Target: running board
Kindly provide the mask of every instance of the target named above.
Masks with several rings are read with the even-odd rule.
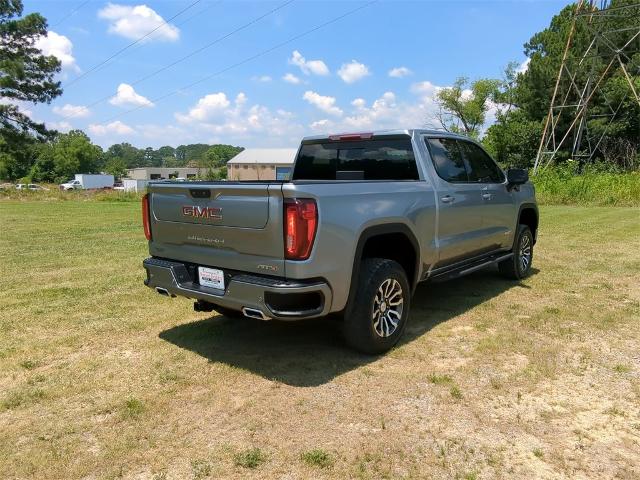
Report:
[[[509,253],[495,257],[490,257],[487,259],[482,260],[478,263],[472,264],[468,264],[464,266],[435,275],[427,280],[429,280],[436,282],[445,281],[463,276],[485,268],[513,257],[513,253],[509,251]]]

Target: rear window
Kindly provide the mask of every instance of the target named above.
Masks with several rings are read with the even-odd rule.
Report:
[[[296,161],[292,180],[418,180],[419,178],[410,137],[389,139],[378,139],[362,141],[330,141],[308,144],[303,144]]]

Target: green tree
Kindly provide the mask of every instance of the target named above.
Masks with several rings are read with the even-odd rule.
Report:
[[[211,145],[205,144],[191,144],[187,145],[181,145],[176,148],[175,153],[176,159],[181,167],[192,163],[199,164],[204,158],[206,153],[209,149]]]
[[[174,148],[170,146],[161,146],[157,151],[159,155],[163,158],[168,157],[174,157],[175,155],[175,148]]]
[[[638,168],[638,153],[640,149],[640,107],[631,92],[629,84],[616,56],[620,58],[636,86],[636,91],[640,91],[640,37],[632,37],[640,15],[640,7],[622,9],[623,14],[598,17],[597,24],[606,23],[602,28],[609,32],[592,45],[594,34],[590,29],[588,17],[575,23],[570,50],[566,65],[580,87],[572,86],[567,76],[560,84],[557,99],[567,98],[569,103],[576,103],[577,92],[590,76],[596,82],[592,72],[602,72],[611,59],[615,60],[600,85],[601,89],[595,89],[589,103],[588,135],[593,146],[597,146],[595,159],[623,169]],[[503,82],[501,93],[497,97],[498,102],[509,103],[512,107],[497,114],[497,123],[489,129],[484,140],[485,145],[502,163],[523,166],[531,166],[536,156],[569,34],[577,7],[574,3],[564,8],[552,18],[548,27],[532,36],[524,46],[524,51],[529,59],[528,69],[511,77],[515,81]],[[566,131],[573,120],[573,110],[556,117],[556,131]],[[573,134],[558,152],[555,161],[561,162],[571,156]],[[610,8],[634,4],[634,0],[612,0]],[[604,46],[605,42],[622,49],[615,53]],[[581,58],[591,45],[590,55]],[[614,120],[609,116],[613,111],[617,112]],[[582,8],[592,8],[586,2]]]
[[[124,142],[125,143],[115,144],[109,147],[105,153],[104,157],[106,162],[113,158],[119,158],[123,160],[127,168],[129,169],[147,166],[145,158],[145,152],[128,143]]]
[[[504,167],[531,168],[534,163],[542,131],[542,121],[528,119],[522,110],[515,109],[497,115],[497,122],[488,128],[482,142],[487,151]]]
[[[54,140],[40,149],[35,164],[31,170],[31,175],[33,179],[57,182],[63,181],[73,177],[77,173],[98,173],[102,155],[102,150],[99,146],[92,144],[88,136],[80,130],[73,130],[65,134],[58,134]]]
[[[517,88],[518,106],[525,111],[528,118],[533,119],[542,119],[546,117],[561,63],[576,6],[572,4],[563,8],[560,13],[552,18],[549,27],[535,34],[524,45],[524,53],[530,59],[527,70],[519,77]],[[589,43],[589,32],[584,28],[582,23],[578,23],[573,35],[572,48],[576,51],[583,51]],[[577,65],[568,65],[572,71],[576,69]]]
[[[22,17],[23,7],[21,0],[0,0],[0,97],[6,101],[0,105],[0,176],[11,179],[23,176],[28,170],[33,157],[30,152],[34,144],[33,135],[38,139],[44,139],[50,134],[43,124],[35,122],[20,110],[18,102],[47,103],[62,93],[59,82],[54,79],[56,73],[60,72],[60,63],[54,56],[44,56],[35,44],[38,39],[47,34],[47,22],[41,15],[34,13]]]
[[[184,166],[184,163],[180,161],[176,158],[173,156],[169,156],[167,157],[163,157],[162,161],[162,165],[163,167],[172,168],[180,167]]]
[[[436,114],[437,120],[445,130],[464,134],[474,138],[478,138],[491,102],[497,99],[501,81],[493,79],[481,79],[470,83],[467,77],[459,77],[452,87],[444,88],[437,93],[436,100],[439,110]]]
[[[157,154],[160,159],[160,165],[168,167],[174,167],[178,166],[176,159],[176,149],[170,146],[162,146],[157,150]]]
[[[147,147],[144,151],[144,156],[145,166],[159,167],[162,166],[162,157],[159,151],[155,150],[151,147]]]
[[[218,144],[210,147],[206,152],[204,157],[208,166],[215,167],[220,167],[225,166],[228,161],[242,151],[243,147],[236,147],[229,145]]]
[[[104,169],[105,173],[111,174],[115,177],[122,178],[127,174],[127,166],[124,160],[118,157],[111,157],[105,164]]]
[[[15,131],[8,131],[0,134],[0,179],[5,179],[12,180],[22,178],[27,175],[36,155],[39,143],[34,136]]]

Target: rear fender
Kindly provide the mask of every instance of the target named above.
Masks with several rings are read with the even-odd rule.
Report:
[[[356,248],[353,263],[348,300],[345,310],[348,310],[349,306],[353,304],[357,286],[363,254],[364,248],[368,240],[378,235],[393,234],[403,234],[409,240],[413,247],[415,254],[414,277],[409,279],[413,294],[417,285],[420,274],[420,268],[421,264],[419,243],[411,229],[406,224],[398,223],[390,223],[382,225],[376,225],[366,228],[360,235]]]

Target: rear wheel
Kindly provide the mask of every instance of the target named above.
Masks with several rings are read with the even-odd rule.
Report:
[[[398,342],[406,326],[410,305],[410,288],[404,269],[396,262],[391,260],[378,258],[368,258],[363,260],[360,270],[356,293],[352,304],[345,315],[343,328],[346,341],[352,347],[364,353],[371,354],[378,354],[388,351]]]
[[[525,225],[519,225],[517,236],[514,243],[513,256],[509,259],[499,263],[499,270],[502,275],[508,278],[517,280],[525,278],[531,273],[531,269],[533,257],[533,235],[529,227]]]

